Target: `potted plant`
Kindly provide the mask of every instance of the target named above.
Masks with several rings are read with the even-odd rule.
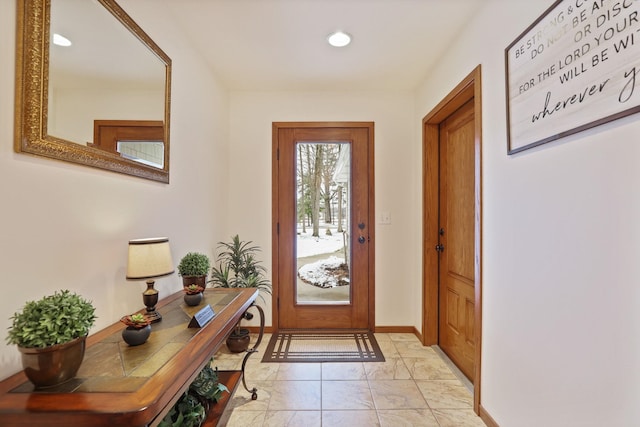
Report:
[[[210,363],[206,365],[200,372],[194,381],[190,385],[189,390],[200,398],[206,400],[206,401],[215,403],[219,401],[225,392],[229,393],[229,389],[223,384],[219,382],[218,371],[211,366],[213,359],[211,359]]]
[[[210,268],[210,260],[208,256],[204,254],[196,252],[188,252],[180,261],[178,267],[178,272],[183,280],[183,286],[186,287],[192,284],[196,284],[204,288],[206,285],[206,277]]]
[[[188,392],[183,393],[174,406],[170,410],[157,427],[174,427],[178,426],[183,427],[200,427],[206,418],[208,409],[198,397]]]
[[[192,306],[197,306],[203,299],[203,294],[204,288],[195,284],[188,285],[190,286],[183,287],[184,295],[184,300],[187,305]]]
[[[37,387],[53,386],[67,381],[75,376],[83,360],[85,349],[85,341],[89,331],[95,321],[95,309],[91,302],[68,290],[63,290],[36,301],[28,301],[21,312],[16,313],[10,318],[12,322],[6,340],[8,344],[16,344],[21,354],[22,364],[27,378]]]
[[[265,276],[266,270],[255,256],[261,250],[259,246],[253,245],[253,241],[242,241],[237,234],[229,242],[219,242],[218,247],[219,252],[217,264],[212,269],[210,282],[214,287],[233,288],[256,288],[262,291],[258,296],[264,301],[263,293],[271,295],[272,287],[270,282]],[[227,346],[231,352],[242,352],[247,350],[250,341],[249,330],[241,327],[239,321],[227,340]],[[246,312],[243,317],[249,319],[254,316]]]
[[[151,332],[151,319],[144,314],[136,313],[137,314],[126,315],[119,320],[127,326],[122,332],[122,337],[125,342],[131,346],[136,346],[145,343],[149,337]]]
[[[200,426],[205,419],[212,404],[217,403],[224,393],[230,390],[218,380],[218,372],[211,367],[212,358],[210,364],[206,365],[190,385],[188,390],[184,393],[160,423],[158,427],[173,427],[177,426],[188,427],[195,427]]]

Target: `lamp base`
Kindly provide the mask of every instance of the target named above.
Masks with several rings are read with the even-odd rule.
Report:
[[[151,323],[156,323],[162,320],[162,317],[160,313],[155,310],[155,306],[152,310],[153,311],[149,311],[149,308],[147,308],[146,316],[151,320]]]
[[[146,307],[146,315],[151,321],[151,323],[155,323],[161,321],[162,317],[156,310],[155,307],[158,301],[158,291],[154,289],[154,280],[147,280],[147,289],[143,293],[143,301]]]

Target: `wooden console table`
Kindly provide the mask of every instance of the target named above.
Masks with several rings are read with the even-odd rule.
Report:
[[[121,332],[125,325],[118,322],[88,337],[84,361],[76,377],[61,385],[44,389],[35,389],[22,371],[0,382],[0,426],[65,426],[153,426],[159,423],[215,353],[245,313],[253,304],[258,294],[257,289],[206,289],[204,302],[195,307],[189,307],[183,301],[181,291],[161,301],[157,307],[163,317],[162,321],[152,324],[152,334],[145,344],[131,348],[122,340]],[[202,328],[187,328],[195,312],[208,304],[214,309],[215,317]],[[232,392],[243,375],[240,371],[235,377],[235,384],[228,386]],[[251,353],[247,353],[244,363]]]

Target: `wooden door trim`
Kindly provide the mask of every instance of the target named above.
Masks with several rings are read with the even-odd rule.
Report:
[[[117,144],[120,140],[133,141],[159,141],[164,142],[165,129],[163,121],[139,120],[94,120],[93,137],[93,143],[87,143],[87,145],[97,148],[119,155]]]
[[[476,255],[474,264],[475,288],[474,334],[475,338],[474,409],[477,414],[480,410],[482,314],[482,278],[481,274],[482,246],[482,184],[481,180],[482,152],[482,137],[481,66],[479,65],[468,75],[432,110],[422,119],[423,139],[423,220],[422,277],[423,297],[422,336],[424,345],[434,345],[438,343],[438,254],[435,247],[438,242],[438,190],[439,182],[438,159],[439,124],[470,99],[474,99],[475,169],[475,234],[474,246]]]
[[[278,208],[280,195],[278,185],[279,180],[278,157],[278,137],[280,129],[310,128],[368,128],[368,182],[368,209],[369,239],[370,237],[368,256],[369,279],[368,286],[368,329],[374,332],[375,328],[375,205],[375,193],[374,142],[374,122],[272,122],[272,129],[272,265],[272,327],[274,332],[279,329],[279,304],[278,300],[280,276],[278,261],[280,252],[278,234],[279,212]]]

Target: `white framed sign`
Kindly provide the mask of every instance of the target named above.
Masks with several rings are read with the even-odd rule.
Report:
[[[513,42],[505,50],[507,113],[507,132],[508,154],[513,154],[640,111],[640,0],[558,0]]]

